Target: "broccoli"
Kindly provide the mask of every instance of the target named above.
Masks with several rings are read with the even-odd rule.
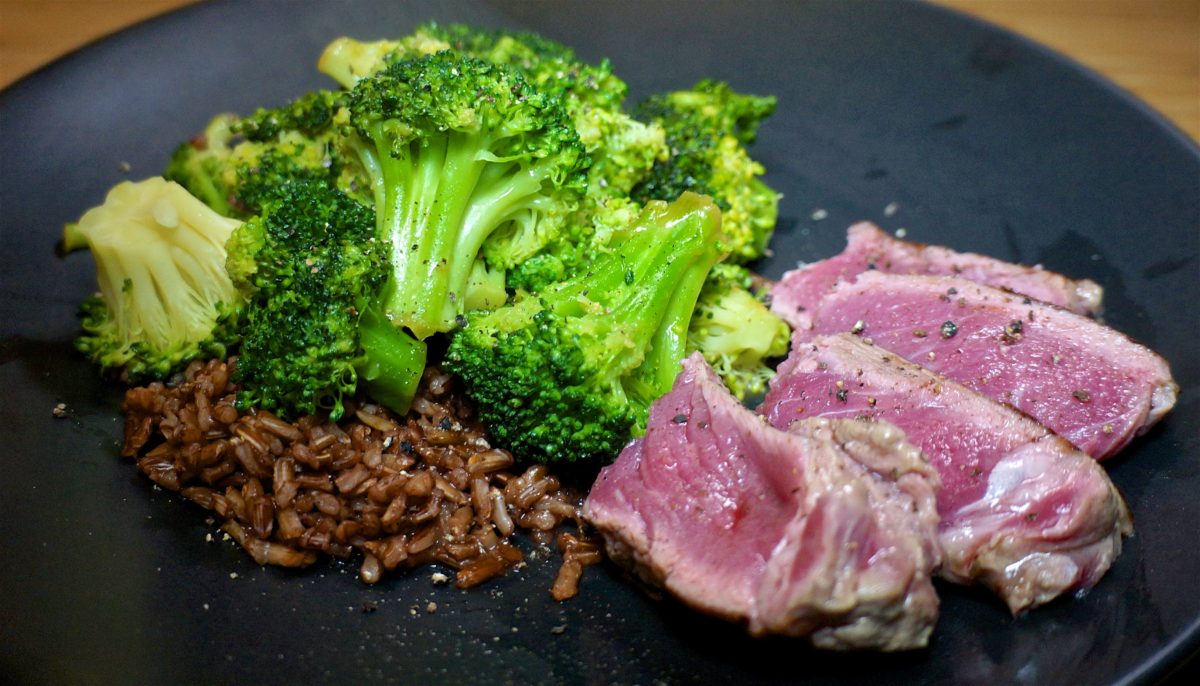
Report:
[[[287,179],[299,178],[325,181],[353,193],[359,170],[338,155],[333,142],[339,129],[340,94],[318,90],[279,108],[259,110],[243,119],[231,114],[217,115],[202,133],[177,148],[164,172],[165,178],[178,182],[216,211],[224,215],[244,219],[254,215],[273,190]]]
[[[648,405],[671,387],[685,353],[686,331],[707,273],[724,257],[719,210],[708,197],[687,193],[671,204],[650,202],[636,222],[611,236],[608,251],[596,255],[586,271],[575,274],[536,295],[526,295],[494,311],[470,313],[468,325],[453,335],[443,365],[460,378],[496,440],[522,456],[542,460],[611,459],[631,437],[644,431]]]
[[[607,58],[593,65],[580,60],[569,47],[530,32],[488,31],[462,25],[441,26],[433,23],[425,25],[404,42],[425,46],[442,43],[467,56],[516,69],[541,92],[561,97],[591,162],[579,211],[570,223],[574,231],[557,235],[546,250],[568,270],[578,267],[593,246],[603,244],[609,230],[622,227],[637,216],[642,206],[629,199],[632,188],[649,176],[654,165],[669,159],[664,130],[656,123],[640,123],[621,109],[628,89],[626,84],[614,74]],[[514,285],[532,287],[540,281],[534,274],[539,268],[527,263],[527,252],[520,252],[521,258],[504,265],[517,268]],[[504,241],[493,238],[484,244],[484,254],[493,265],[502,263],[498,256],[515,252]]]
[[[621,108],[628,86],[614,75],[607,59],[593,66],[578,59],[570,48],[532,33],[478,29],[467,26],[427,23],[405,38],[365,43],[346,38],[337,39],[324,50],[319,68],[348,87],[394,63],[445,51],[495,64],[518,73],[542,95],[560,98],[592,163],[587,169],[583,197],[567,222],[571,232],[533,231],[516,223],[487,237],[481,249],[487,265],[494,270],[512,270],[510,286],[532,290],[546,283],[545,273],[559,274],[578,266],[594,244],[602,244],[608,231],[628,224],[642,208],[628,196],[632,188],[647,177],[655,164],[667,160],[668,152],[663,129],[655,123],[643,123],[632,118]],[[539,252],[534,265],[528,260]]]
[[[569,109],[597,108],[619,110],[627,92],[627,85],[614,75],[607,59],[595,66],[580,61],[569,47],[533,33],[502,30],[483,30],[460,24],[442,25],[431,22],[422,25],[411,35],[395,40],[363,42],[343,37],[331,42],[324,50],[318,62],[318,69],[346,88],[353,88],[361,79],[369,77],[397,62],[418,58],[448,50],[459,54],[516,70],[541,92],[557,96],[568,102]]]
[[[86,212],[77,223],[66,225],[62,246],[68,251],[88,246],[96,261],[100,293],[82,304],[84,334],[75,342],[78,348],[103,369],[121,369],[127,381],[165,377],[197,357],[224,357],[227,345],[236,340],[231,325],[242,300],[225,271],[226,241],[241,222],[220,216],[176,183],[153,177],[144,181],[119,183],[108,194],[103,204]]]
[[[719,264],[710,273],[700,294],[687,336],[687,351],[700,351],[734,395],[743,400],[749,396],[763,393],[774,371],[768,364],[771,359],[785,356],[788,352],[790,328],[770,310],[762,298],[766,294],[755,292],[752,274],[743,267],[731,264]]]
[[[407,40],[407,44],[445,43],[453,51],[475,58],[516,69],[541,91],[562,97],[573,117],[586,108],[619,112],[627,92],[627,85],[613,73],[610,62],[605,58],[595,65],[582,62],[568,46],[531,32],[503,30],[482,30],[461,24],[443,25],[428,22]]]
[[[425,364],[425,346],[395,328],[383,314],[376,297],[387,273],[386,245],[375,241],[373,211],[324,183],[303,179],[280,182],[259,216],[248,221],[229,240],[228,270],[238,288],[248,295],[241,319],[242,339],[236,373],[244,388],[238,397],[239,406],[273,409],[286,416],[327,411],[334,421],[344,413],[343,398],[354,395],[361,379],[376,400],[401,413],[406,412]]]
[[[239,215],[235,207],[234,187],[236,182],[236,165],[233,150],[237,142],[232,126],[238,120],[234,114],[220,114],[212,119],[201,134],[178,146],[173,154],[163,175],[168,180],[176,182],[219,214],[229,217]]]
[[[384,312],[399,326],[406,326],[419,339],[452,329],[466,310],[467,290],[484,241],[495,234],[509,247],[501,269],[533,254],[561,229],[578,200],[589,160],[559,99],[539,93],[517,73],[493,64],[445,52],[395,63],[356,84],[347,97],[351,127],[341,141],[358,160],[373,192],[378,238],[391,248],[391,271],[383,297]]]
[[[419,28],[413,35],[398,40],[360,41],[347,37],[337,38],[326,46],[318,60],[317,70],[329,76],[346,89],[352,89],[361,79],[370,77],[393,63],[449,50],[451,46],[445,41],[426,32],[423,28]]]
[[[670,152],[668,159],[655,165],[651,173],[632,190],[631,195],[637,200],[660,199],[670,200],[686,190],[711,195],[723,211],[723,228],[731,243],[731,262],[744,263],[764,255],[777,218],[779,195],[758,178],[763,174],[763,167],[749,156],[745,146],[755,140],[759,123],[775,110],[775,97],[762,97],[736,93],[725,83],[705,80],[688,90],[652,96],[635,108],[635,118],[662,125]]]

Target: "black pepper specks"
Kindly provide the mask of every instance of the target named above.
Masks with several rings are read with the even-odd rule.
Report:
[[[848,401],[848,389],[842,389],[837,391],[836,396],[839,401],[844,403]]]
[[[1012,344],[1020,341],[1023,337],[1023,330],[1024,324],[1020,319],[1012,321],[1004,327],[1002,338],[1003,342],[1007,344]]]
[[[940,330],[942,338],[949,339],[957,335],[958,331],[957,325],[952,321],[947,320],[941,325]]]
[[[1088,391],[1080,389],[1075,389],[1077,390],[1072,391],[1072,397],[1078,401],[1082,403],[1089,403],[1091,399]]]
[[[677,424],[686,424],[688,420],[688,416],[684,414],[678,414],[673,417],[672,421]]]

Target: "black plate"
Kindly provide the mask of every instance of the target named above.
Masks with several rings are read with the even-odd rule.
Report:
[[[535,4],[523,3],[208,3],[138,26],[62,60],[0,93],[2,337],[0,422],[7,437],[0,458],[0,671],[19,682],[442,682],[788,682],[1145,683],[1194,652],[1200,637],[1200,436],[1200,370],[1196,303],[1200,301],[1200,155],[1196,146],[1139,103],[1078,67],[1011,35],[935,7],[892,3]],[[257,567],[230,542],[206,543],[205,512],[155,488],[117,455],[119,390],[104,384],[72,350],[76,303],[95,286],[87,256],[53,257],[61,226],[98,202],[114,182],[159,173],[172,149],[216,112],[277,104],[327,82],[312,67],[325,41],[342,34],[371,38],[404,34],[426,18],[535,29],[572,45],[587,59],[610,56],[636,98],[712,76],[729,80],[739,89],[780,95],[779,113],[763,128],[756,152],[785,196],[774,258],[761,265],[766,274],[840,251],[849,222],[870,218],[910,236],[1097,279],[1107,287],[1107,322],[1157,349],[1171,362],[1184,394],[1173,415],[1110,466],[1135,515],[1138,532],[1094,591],[1013,619],[995,599],[974,590],[942,586],[943,615],[929,650],[903,655],[828,655],[791,640],[750,640],[736,628],[646,596],[608,568],[588,570],[579,599],[556,605],[546,592],[555,566],[548,561],[469,593],[431,585],[428,570],[365,588],[350,569],[329,565],[298,573]],[[67,403],[69,419],[51,417],[57,402]]]

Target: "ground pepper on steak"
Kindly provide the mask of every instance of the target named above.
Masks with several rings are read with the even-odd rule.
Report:
[[[218,515],[221,528],[261,564],[301,567],[314,563],[322,552],[344,559],[361,552],[360,579],[374,584],[388,571],[440,562],[456,571],[456,586],[469,589],[521,564],[525,556],[509,538],[516,529],[526,530],[540,546],[556,543],[565,558],[551,593],[560,601],[576,594],[582,567],[600,561],[600,546],[583,532],[579,510],[583,495],[565,487],[540,464],[516,473],[512,454],[491,446],[468,401],[454,391],[451,377],[434,367],[426,371],[409,415],[403,418],[376,404],[353,401],[340,425],[310,415],[290,423],[265,410],[240,411],[236,408],[235,360],[195,362],[169,384],[157,382],[127,390],[124,401],[125,439],[121,455],[136,460],[139,469],[159,486],[178,493]],[[566,531],[567,523],[575,524],[576,534]]]

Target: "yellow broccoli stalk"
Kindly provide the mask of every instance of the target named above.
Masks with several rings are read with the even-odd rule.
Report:
[[[234,312],[241,299],[225,270],[226,253],[225,242],[242,222],[219,215],[179,185],[157,177],[138,182],[124,182],[111,189],[103,204],[86,212],[77,223],[66,225],[62,246],[68,251],[87,247],[95,258],[100,292],[82,305],[84,335],[77,340],[77,347],[103,368],[121,369],[128,378],[164,377],[199,356],[224,356],[228,335],[220,325]]]

